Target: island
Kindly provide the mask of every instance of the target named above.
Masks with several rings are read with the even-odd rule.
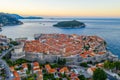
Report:
[[[0,13],[0,27],[5,26],[10,26],[23,24],[23,22],[19,21],[19,20],[12,16],[10,15],[12,14],[4,13]]]
[[[78,22],[80,21],[72,20],[74,21],[66,21],[58,22],[57,24],[53,25],[54,27],[65,28],[84,28],[85,26],[86,25],[82,22]]]

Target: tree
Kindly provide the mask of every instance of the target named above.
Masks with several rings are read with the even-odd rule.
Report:
[[[84,49],[87,50],[89,50],[90,46],[89,44],[85,45],[84,44]]]
[[[67,64],[66,63],[66,59],[64,57],[63,61],[63,65]]]
[[[30,69],[32,68],[30,62],[28,65],[28,71],[32,70]]]
[[[104,68],[109,69],[113,69],[120,64],[118,62],[114,62],[106,61],[104,63]]]
[[[106,74],[102,69],[99,68],[95,70],[93,74],[93,80],[106,80],[107,79],[107,75]]]
[[[14,45],[14,46],[18,45],[18,42],[16,41],[12,41],[9,43]]]
[[[28,69],[26,72],[27,75],[31,73],[30,72]]]
[[[52,69],[53,68],[55,68],[59,67],[59,65],[55,63],[56,64],[51,64]]]
[[[0,50],[0,53],[2,53],[2,50]]]
[[[112,64],[108,61],[105,61],[104,64],[104,68],[109,69],[110,68],[110,64]]]
[[[83,76],[85,75],[80,75],[77,77],[81,80],[85,80],[87,79]]]
[[[84,67],[88,67],[87,63],[85,62],[81,63],[80,62],[80,66]]]
[[[115,63],[114,61],[114,64],[117,70],[120,70],[120,61],[116,61]]]
[[[66,63],[66,59],[65,58],[61,59],[59,57],[57,63],[61,65],[65,65]]]

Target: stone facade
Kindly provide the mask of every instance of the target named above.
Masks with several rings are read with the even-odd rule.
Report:
[[[25,52],[23,50],[24,43],[21,43],[21,45],[16,46],[15,45],[14,50],[11,55],[12,55],[11,58],[13,60],[15,60],[25,57]]]
[[[93,57],[82,58],[79,54],[66,57],[64,57],[60,55],[55,55],[40,53],[25,53],[25,59],[32,61],[37,61],[41,63],[51,62],[51,63],[58,60],[58,58],[62,59],[66,59],[66,64],[70,65],[68,64],[74,64],[78,65],[83,62],[94,62],[92,63],[96,62],[100,62],[104,60],[114,60],[112,61],[118,60],[118,57],[112,55],[108,52],[105,53],[105,54],[93,56]]]

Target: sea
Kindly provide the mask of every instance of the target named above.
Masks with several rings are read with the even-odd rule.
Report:
[[[47,34],[52,33],[69,34],[87,35],[94,35],[99,36],[104,39],[107,43],[107,48],[114,54],[119,56],[120,59],[120,18],[45,18],[43,19],[26,19],[20,20],[24,23],[23,25],[11,26],[6,26],[2,27],[2,32],[0,32],[0,34],[5,35],[8,37],[13,39],[18,38],[26,37],[30,40],[34,39],[34,34],[46,33]],[[84,28],[74,29],[72,28],[66,29],[54,27],[52,26],[58,22],[63,21],[68,21],[70,20],[77,20],[85,23],[86,25],[86,27]]]

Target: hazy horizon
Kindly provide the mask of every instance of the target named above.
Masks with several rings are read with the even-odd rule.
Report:
[[[115,18],[120,18],[120,4],[119,6],[120,0],[24,0],[26,1],[18,0],[0,0],[1,1],[0,4],[0,12],[10,13],[17,14],[24,16],[36,16],[53,17],[96,17],[94,18],[99,17],[103,17],[110,18],[108,17]]]

